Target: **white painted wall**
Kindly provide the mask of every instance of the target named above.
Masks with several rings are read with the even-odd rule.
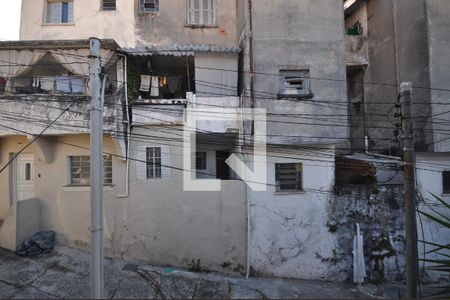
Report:
[[[334,183],[334,148],[329,145],[329,151],[299,150],[287,152],[278,150],[277,152],[269,151],[268,156],[268,190],[264,192],[253,192],[248,189],[248,199],[250,207],[250,244],[249,248],[250,264],[253,270],[259,275],[307,279],[328,279],[331,271],[328,264],[322,262],[322,258],[329,258],[333,256],[332,250],[335,246],[335,238],[327,229],[327,208],[331,195],[326,191],[332,191]],[[304,192],[292,193],[277,193],[275,187],[275,163],[299,163],[303,163],[303,182]]]
[[[443,184],[442,171],[446,170],[450,170],[450,153],[420,153],[416,155],[417,169],[417,182],[418,190],[426,202],[419,202],[419,209],[433,215],[437,214],[431,211],[431,208],[450,218],[450,211],[439,204],[432,194],[441,198],[448,203],[450,203],[450,194],[443,194]],[[445,228],[422,216],[422,225],[418,219],[418,226],[419,240],[425,239],[427,241],[439,244],[450,244],[450,232]],[[419,257],[423,258],[424,252],[434,249],[427,245],[424,251],[423,244],[419,243]],[[435,254],[428,254],[426,258],[438,260],[439,256]],[[439,278],[442,274],[437,272],[429,275],[435,280]]]

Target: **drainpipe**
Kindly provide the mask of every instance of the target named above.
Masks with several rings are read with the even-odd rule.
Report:
[[[127,160],[126,165],[126,171],[125,190],[125,194],[121,195],[116,195],[117,198],[125,198],[129,197],[129,188],[130,166],[130,158],[129,160],[130,152],[130,143],[131,127],[129,115],[129,107],[127,87],[127,59],[126,55],[121,54],[117,54],[123,58],[122,62],[123,64],[124,92],[125,99],[126,103],[126,114],[127,120],[123,122],[125,123],[127,127],[127,139],[126,160]]]
[[[248,0],[248,24],[249,32],[248,30],[249,50],[249,67],[250,75],[249,79],[250,87],[250,92],[251,108],[255,107],[254,79],[254,64],[253,41],[253,15],[252,10],[253,5],[252,0]],[[246,278],[250,278],[250,238],[251,230],[250,209],[249,196],[251,192],[249,187],[246,185],[247,211],[247,255],[246,274]],[[252,136],[254,133],[254,121],[252,121],[251,132]],[[247,162],[248,160],[247,153],[244,153],[244,157]]]
[[[250,193],[251,193],[250,189],[247,184],[246,187],[245,192],[246,196],[246,200],[247,206],[246,205],[247,213],[247,239],[246,268],[246,278],[250,278],[250,246],[251,240],[250,242],[251,234],[251,226],[250,205]],[[244,158],[246,162],[248,162],[248,158],[247,153],[244,152]]]
[[[250,85],[251,109],[252,107],[253,109],[255,104],[254,85],[254,65],[253,44],[253,25],[252,4],[252,0],[248,0],[248,23],[249,31],[248,35],[249,43],[249,57],[250,79],[249,77]],[[253,128],[252,128],[252,134],[253,132]]]

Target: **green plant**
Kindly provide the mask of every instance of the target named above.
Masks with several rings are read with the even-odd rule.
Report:
[[[419,260],[431,264],[426,269],[433,271],[437,271],[448,274],[450,277],[450,244],[444,245],[439,244],[426,241],[420,241],[425,244],[433,247],[433,249],[424,254],[430,254],[434,253],[439,255],[441,259],[421,259]],[[449,230],[450,230],[450,204],[449,204],[440,198],[435,195],[432,196],[443,206],[443,208],[449,212],[447,216],[444,212],[440,212],[430,206],[431,213],[425,212],[419,210],[419,213],[434,222],[440,225]],[[432,296],[436,298],[448,299],[450,296],[450,283],[447,283],[443,285],[436,286],[437,291]]]

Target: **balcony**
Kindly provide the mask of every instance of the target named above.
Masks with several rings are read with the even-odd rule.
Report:
[[[50,135],[85,133],[89,133],[90,123],[90,116],[89,111],[90,107],[89,98],[83,95],[70,94],[66,95],[38,94],[17,94],[13,95],[0,95],[1,111],[0,136],[13,135],[35,135],[39,133],[60,116],[61,116],[54,124],[45,131],[45,134]],[[115,100],[117,95],[110,95],[105,96],[104,117],[104,126],[105,132],[110,131],[116,132],[118,129],[119,120],[122,116],[122,109]]]
[[[347,67],[359,67],[368,65],[368,39],[366,35],[346,35],[347,58]]]

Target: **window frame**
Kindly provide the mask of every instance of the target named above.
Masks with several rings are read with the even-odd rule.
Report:
[[[185,26],[190,27],[197,28],[214,27],[218,27],[217,22],[217,6],[218,0],[209,0],[212,7],[211,11],[203,8],[203,0],[186,0],[186,19]],[[195,23],[195,15],[192,14],[195,13],[195,5],[194,1],[199,1],[200,6],[198,10],[200,14],[199,19],[201,23]],[[208,16],[208,21],[211,17],[211,22],[203,23],[204,19],[203,15],[205,11],[213,15]]]
[[[275,163],[275,182],[276,192],[281,193],[304,192],[304,184],[303,180],[304,174],[303,167],[303,163],[294,162],[292,163]],[[287,184],[282,184],[281,181],[280,175],[281,175],[280,171],[282,166],[291,166],[295,167],[291,175],[295,172],[295,188],[282,188],[283,185],[289,185]],[[286,170],[289,168],[285,168]]]
[[[279,84],[278,97],[279,99],[286,98],[312,98],[313,96],[311,86],[310,69],[300,68],[298,69],[280,69],[279,74]],[[287,93],[287,84],[288,80],[294,81],[296,80],[303,80],[302,85],[305,86],[301,89],[297,89],[297,93]],[[296,85],[292,84],[292,88],[294,89]]]
[[[442,173],[442,191],[443,195],[450,195],[450,170],[444,170]]]
[[[204,171],[208,169],[207,158],[208,156],[206,151],[197,151],[195,154],[195,166],[196,170],[200,171]],[[200,162],[201,164],[199,168],[199,166]]]
[[[69,25],[74,25],[74,4],[75,6],[74,0],[45,0],[44,11],[44,16],[43,25],[62,25],[60,26]],[[54,22],[53,15],[53,11],[52,9],[52,14],[49,14],[50,6],[50,5],[54,3],[61,3],[61,9],[59,18],[59,22]],[[64,3],[67,3],[67,17],[66,15],[67,20],[68,21],[64,22]]]
[[[139,0],[138,6],[138,10],[139,14],[156,14],[160,13],[160,0]],[[155,6],[155,10],[145,10],[145,8],[146,1],[153,1]],[[142,9],[143,7],[144,9]]]
[[[100,10],[103,11],[110,12],[117,11],[117,0],[101,0],[101,6]],[[114,1],[114,9],[105,9],[105,1],[112,1],[110,2]]]
[[[90,185],[90,155],[72,155],[68,157],[68,186],[79,187],[91,186]],[[103,175],[104,181],[103,186],[113,186],[113,174],[112,159],[112,155],[104,155],[103,160]],[[74,165],[74,159],[79,159],[80,179],[79,177],[80,182],[75,184],[74,180],[74,176],[75,177],[73,172],[74,168],[73,163]],[[89,183],[82,183],[83,179],[88,181]],[[84,178],[81,176],[84,172]]]
[[[160,147],[146,147],[146,157],[145,164],[146,174],[146,178],[147,180],[154,179],[162,179],[162,148]],[[151,158],[153,162],[148,159],[150,159],[149,155],[150,149],[152,152]],[[159,156],[157,155],[158,150],[159,152]],[[158,163],[158,159],[159,161],[159,166]]]

